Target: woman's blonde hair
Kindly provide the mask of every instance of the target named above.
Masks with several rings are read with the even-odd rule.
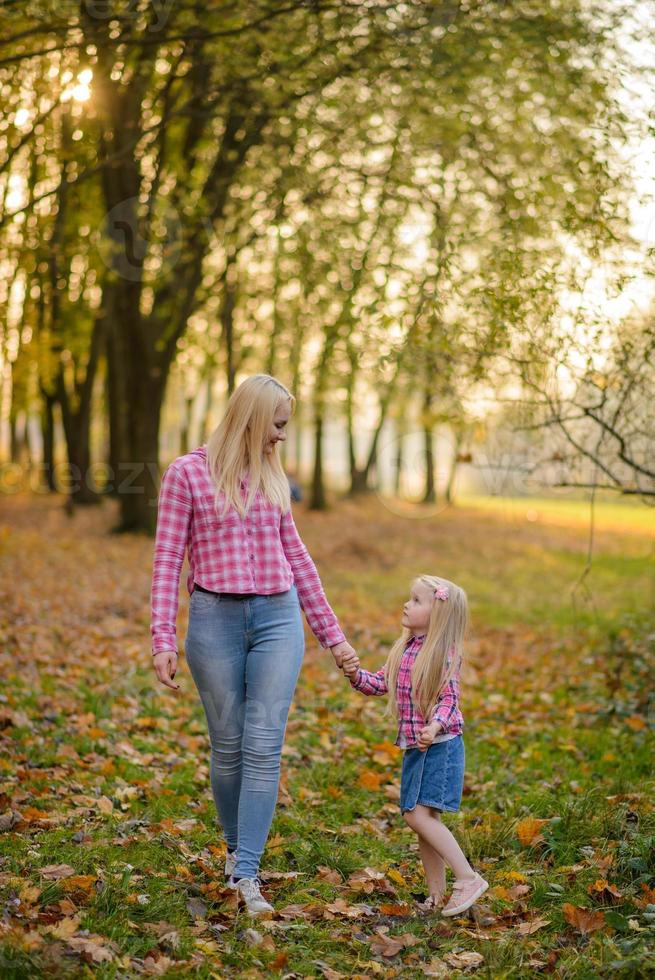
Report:
[[[288,401],[292,412],[295,407],[295,398],[282,383],[270,375],[256,374],[243,381],[235,390],[229,400],[222,420],[209,437],[207,443],[207,464],[210,475],[216,487],[216,507],[218,511],[221,493],[224,497],[223,515],[233,505],[243,518],[250,507],[259,488],[270,503],[280,507],[284,514],[290,509],[290,487],[275,445],[270,454],[264,454],[263,448],[278,407]],[[244,503],[239,483],[247,474],[249,482],[247,498]]]
[[[428,627],[423,644],[413,665],[411,675],[412,699],[425,720],[429,719],[441,692],[458,668],[462,655],[464,637],[468,620],[468,608],[466,591],[448,580],[433,575],[421,574],[413,581],[412,586],[422,584],[433,591],[433,602]],[[411,629],[405,628],[391,650],[385,665],[385,679],[391,696],[388,703],[389,712],[397,717],[397,708],[395,695],[398,673],[403,651],[412,633]],[[439,599],[434,594],[437,589],[447,589],[448,599]]]

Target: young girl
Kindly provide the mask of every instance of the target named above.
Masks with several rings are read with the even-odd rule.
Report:
[[[463,787],[465,755],[463,736],[463,720],[459,707],[459,673],[467,614],[466,592],[453,583],[435,576],[421,574],[412,584],[410,597],[403,609],[401,635],[392,648],[385,666],[375,674],[353,665],[343,667],[354,689],[366,695],[381,695],[394,690],[396,699],[389,706],[398,720],[397,745],[405,749],[401,777],[400,808],[406,822],[417,833],[429,894],[426,906],[436,908],[442,904],[446,887],[445,864],[451,868],[455,876],[452,895],[442,911],[443,916],[454,916],[467,910],[488,889],[488,882],[472,868],[451,832],[441,821],[441,811],[459,811]]]

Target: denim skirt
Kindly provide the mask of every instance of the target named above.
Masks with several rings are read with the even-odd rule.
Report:
[[[425,752],[413,747],[405,750],[402,765],[400,797],[400,806],[401,812],[414,809],[418,804],[444,811],[454,812],[460,809],[464,781],[465,761],[465,750],[463,737],[461,734],[452,739],[432,744]]]

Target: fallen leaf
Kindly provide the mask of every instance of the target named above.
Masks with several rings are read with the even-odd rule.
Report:
[[[57,923],[47,927],[47,931],[52,935],[59,939],[66,940],[70,939],[78,930],[81,920],[81,916],[70,918],[63,918]]]
[[[452,971],[450,966],[443,960],[437,958],[425,964],[420,965],[422,972],[425,976],[430,977],[444,978],[449,977]]]
[[[14,826],[23,820],[22,814],[15,810],[10,810],[0,816],[0,832],[10,831]]]
[[[326,963],[320,960],[314,960],[313,963],[320,969],[325,980],[342,980],[345,976],[345,975],[333,969]]]
[[[587,891],[591,897],[605,904],[620,902],[623,897],[619,890],[605,879],[599,879],[588,887]]]
[[[549,924],[549,920],[542,918],[536,918],[530,921],[520,923],[517,930],[520,935],[530,935]]]
[[[342,876],[337,870],[324,866],[318,866],[318,873],[317,877],[330,883],[338,885],[342,883]]]
[[[108,797],[103,795],[98,798],[97,802],[97,806],[101,813],[107,814],[111,814],[114,809],[114,805],[112,801]]]
[[[377,773],[370,770],[364,770],[359,774],[358,785],[369,790],[378,791],[382,782],[386,777],[383,773]]]
[[[114,959],[115,953],[112,949],[118,949],[115,943],[111,943],[112,948],[108,948],[110,944],[105,944],[101,936],[84,937],[72,938],[68,940],[68,947],[77,952],[91,958],[94,963],[109,962]]]
[[[470,967],[476,967],[484,962],[484,958],[480,953],[469,951],[463,951],[459,953],[453,952],[444,955],[444,960],[456,969],[466,969]]]
[[[372,868],[368,867],[360,871],[350,875],[347,881],[347,886],[354,891],[362,891],[369,894],[375,891],[382,891],[396,895],[395,890],[383,873]]]
[[[565,903],[562,908],[566,921],[584,935],[598,930],[604,927],[605,923],[605,918],[602,911],[591,911],[584,908],[576,907],[569,903]]]
[[[519,822],[516,828],[516,832],[519,840],[522,846],[532,846],[544,839],[540,831],[543,826],[549,822],[549,820],[540,818],[528,817]]]
[[[390,958],[398,954],[404,948],[404,944],[400,938],[392,937],[379,933],[376,937],[370,940],[370,944],[371,952],[376,955],[381,955]]]
[[[350,905],[343,899],[338,899],[333,903],[329,903],[325,905],[326,912],[331,913],[333,918],[334,915],[343,915],[349,918],[358,918],[362,916],[368,916],[373,915],[373,911],[367,906],[359,904],[354,905]]]
[[[402,874],[395,869],[392,868],[387,871],[387,876],[393,881],[397,884],[404,887],[407,884],[405,879]]]
[[[380,904],[379,911],[381,915],[396,917],[405,917],[413,914],[412,908],[406,903],[402,903],[398,904]]]
[[[67,864],[60,864],[56,865],[49,865],[39,869],[39,873],[44,877],[50,880],[58,880],[75,874],[75,869]]]

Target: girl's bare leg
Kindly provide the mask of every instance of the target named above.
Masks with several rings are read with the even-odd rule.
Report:
[[[452,869],[457,880],[463,880],[476,877],[476,873],[469,863],[452,833],[440,820],[435,820],[431,813],[429,808],[419,804],[413,811],[406,811],[403,815],[406,822]]]
[[[445,863],[441,857],[424,838],[419,835],[418,840],[421,859],[424,867],[428,891],[430,896],[437,902],[441,900],[445,893],[446,884]]]
[[[419,851],[425,872],[427,886],[429,895],[438,903],[445,895],[446,884],[445,861],[434,849],[425,838],[418,834]],[[430,807],[430,814],[433,819],[440,820],[440,815],[438,810]]]

